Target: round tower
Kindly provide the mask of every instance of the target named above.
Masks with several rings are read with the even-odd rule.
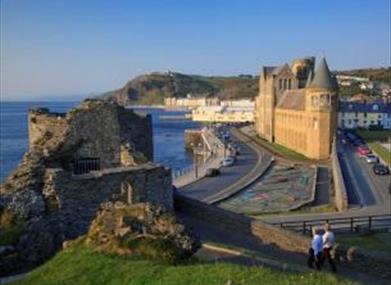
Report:
[[[305,84],[310,73],[313,72],[314,67],[315,63],[315,57],[307,57],[303,58],[294,59],[291,65],[291,69],[295,75],[298,80],[299,84],[299,88],[301,88],[305,87]]]
[[[312,143],[309,151],[311,157],[316,157],[319,159],[325,159],[329,157],[331,149],[331,144],[334,136],[336,125],[337,105],[338,99],[337,97],[338,85],[335,78],[331,73],[328,67],[326,60],[322,58],[313,76],[310,73],[305,86],[306,110],[310,115],[311,120],[308,132],[308,138]]]

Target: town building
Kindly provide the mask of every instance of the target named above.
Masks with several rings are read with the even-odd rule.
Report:
[[[363,128],[370,129],[368,128],[379,129],[391,129],[391,103],[387,101],[380,100],[370,103],[365,101],[363,102],[358,102],[344,101],[340,102],[339,106],[338,119],[338,126],[341,128],[352,129],[359,128]]]
[[[258,135],[268,141],[282,145],[313,159],[325,159],[329,157],[336,124],[336,120],[338,96],[338,85],[336,80],[329,69],[326,61],[323,57],[314,73],[315,61],[314,56],[301,59],[296,59],[290,66],[286,64],[281,66],[263,66],[260,78],[260,92],[256,100],[255,117],[255,127]]]
[[[219,100],[218,98],[197,97],[193,97],[189,96],[187,98],[183,98],[169,97],[164,99],[164,103],[165,107],[170,108],[187,108],[191,109],[196,108],[201,106],[205,106],[218,105],[220,101]]]
[[[196,108],[192,112],[192,121],[211,122],[226,122],[231,123],[250,122],[254,122],[254,107],[233,107],[221,105],[216,106],[205,106]]]

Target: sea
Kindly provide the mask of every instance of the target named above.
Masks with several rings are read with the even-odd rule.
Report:
[[[54,112],[66,112],[77,106],[81,102],[0,102],[0,181],[2,182],[6,177],[19,163],[28,148],[28,136],[27,113],[30,108],[35,107],[45,107]],[[153,122],[154,158],[154,162],[170,167],[174,170],[178,170],[186,167],[192,164],[193,160],[191,154],[184,149],[184,131],[187,129],[196,129],[201,127],[200,123],[178,118],[185,115],[186,111],[177,111],[167,110],[160,108],[135,108],[136,113],[151,114]],[[166,119],[171,116],[177,119]]]

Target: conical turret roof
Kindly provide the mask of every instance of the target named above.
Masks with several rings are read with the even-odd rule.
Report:
[[[306,89],[308,87],[310,87],[313,77],[313,74],[312,69],[311,69],[308,74],[307,80],[305,85]]]
[[[317,88],[332,89],[337,88],[336,82],[331,73],[329,69],[326,61],[325,58],[322,58],[319,64],[311,82],[308,87],[313,88]]]

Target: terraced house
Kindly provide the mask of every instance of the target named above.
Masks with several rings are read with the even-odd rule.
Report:
[[[291,65],[286,64],[281,66],[264,66],[260,78],[260,93],[256,100],[255,123],[256,130],[259,135],[268,141],[282,145],[313,159],[324,159],[329,157],[336,123],[336,114],[338,98],[338,85],[336,80],[329,70],[326,60],[322,58],[316,70],[314,56],[300,59],[295,59]]]
[[[391,102],[385,101],[376,101],[372,103],[364,102],[347,102],[340,102],[338,116],[338,126],[342,128],[353,129],[357,128],[376,129],[391,129]]]

